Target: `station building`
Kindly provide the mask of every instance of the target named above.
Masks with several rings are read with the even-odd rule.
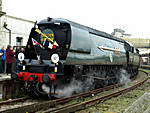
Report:
[[[27,42],[31,28],[33,27],[34,23],[35,22],[27,20],[19,18],[18,18],[11,16],[7,15],[3,15],[0,20],[0,23],[2,27],[0,27],[0,43],[3,44],[1,45],[6,47],[9,44],[13,46],[25,46]],[[7,29],[3,27],[5,23],[6,25],[7,23],[7,28],[9,29]]]
[[[8,44],[12,45],[13,46],[25,46],[27,42],[31,28],[34,26],[34,22],[29,20],[24,19],[11,16],[7,15],[6,13],[2,11],[2,0],[0,0],[0,49],[3,45],[6,48]]]
[[[5,14],[5,15],[2,16],[0,20],[0,42],[1,46],[4,46],[6,48],[8,44],[12,45],[13,46],[25,46],[27,42],[31,28],[33,27],[34,23],[35,22],[19,18],[11,16]],[[7,30],[5,27],[4,29],[4,24],[7,25]]]

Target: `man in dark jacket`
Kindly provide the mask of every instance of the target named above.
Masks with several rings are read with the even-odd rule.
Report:
[[[20,47],[16,47],[15,56],[16,59],[18,59],[18,55],[20,52]]]
[[[15,61],[15,56],[14,58],[15,52],[13,52],[13,48],[9,45],[8,44],[6,51],[6,66],[7,64],[6,73],[8,74],[12,72],[12,65]]]
[[[18,54],[20,53],[20,49],[19,45],[16,49],[15,53],[16,63],[16,72],[18,69],[18,65],[19,61],[18,58]]]

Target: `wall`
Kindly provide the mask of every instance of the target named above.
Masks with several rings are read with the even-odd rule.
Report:
[[[34,26],[34,22],[32,21],[27,20],[19,18],[13,17],[14,16],[3,15],[0,19],[0,46],[5,46],[5,49],[9,43],[9,34],[8,30],[6,30],[3,26],[3,25],[5,21],[8,25],[7,28],[11,30],[11,44],[12,46],[16,46],[16,37],[22,37],[23,39],[22,38],[22,42],[21,46],[25,46],[27,42],[31,28]]]
[[[147,38],[143,39],[145,38],[122,38],[128,41],[134,45],[135,47],[140,48],[149,48],[150,46],[150,39],[145,39]]]

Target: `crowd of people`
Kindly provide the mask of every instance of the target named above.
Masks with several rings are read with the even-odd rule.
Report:
[[[9,45],[8,44],[6,51],[3,46],[0,50],[0,73],[6,73],[8,74],[6,75],[11,74],[12,70],[17,70],[17,66],[15,66],[19,63],[18,59],[18,55],[20,52],[24,53],[24,48],[22,47],[17,46],[19,47],[13,47]]]

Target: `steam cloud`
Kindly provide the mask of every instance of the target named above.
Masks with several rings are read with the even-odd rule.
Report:
[[[120,70],[120,74],[119,78],[120,76],[119,81],[122,85],[123,84],[127,85],[131,82],[130,78],[130,74],[128,74],[126,70],[122,69]]]
[[[74,77],[71,82],[71,83],[67,85],[67,86],[62,89],[57,90],[56,92],[59,94],[58,97],[65,97],[73,95],[72,94],[84,92],[88,91],[94,88],[93,85],[94,79],[91,77],[87,77],[85,81],[76,80]]]
[[[93,75],[94,75],[98,77],[103,77],[101,78],[105,77],[106,73],[105,70],[103,73],[99,71],[93,72],[95,71],[93,71],[89,72],[89,73],[85,75],[85,77],[86,75],[85,80],[76,80],[74,77],[72,80],[69,84],[62,89],[59,89],[55,91],[59,94],[56,96],[60,97],[64,97],[71,96],[73,94],[77,93],[86,92],[91,90],[95,88],[94,83],[94,78],[90,76]],[[127,84],[131,81],[130,78],[130,74],[129,74],[125,71],[127,70],[121,69],[117,72],[119,73],[116,73],[117,77],[119,77],[119,83],[121,83],[127,85],[129,85]],[[105,84],[107,84],[106,82]]]

